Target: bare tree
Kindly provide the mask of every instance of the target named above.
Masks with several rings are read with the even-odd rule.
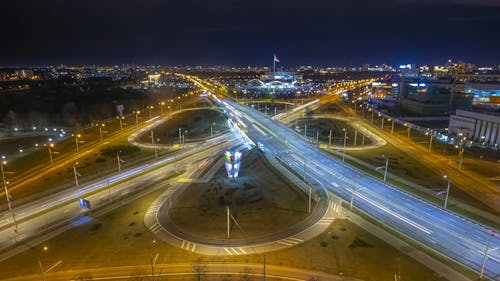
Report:
[[[240,280],[243,281],[251,281],[253,277],[251,276],[252,272],[250,268],[249,267],[245,267],[240,273]]]
[[[192,266],[193,268],[194,274],[195,272],[196,281],[201,281],[201,280],[204,275],[206,269],[206,265],[204,261],[200,259],[199,259],[195,262],[194,262]]]

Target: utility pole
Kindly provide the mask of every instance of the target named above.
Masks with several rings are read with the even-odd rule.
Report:
[[[391,131],[391,135],[393,135],[394,131],[394,119],[392,119]]]
[[[308,141],[307,140],[307,123],[305,123],[304,132],[304,140]]]
[[[316,138],[316,142],[319,146],[319,130],[317,130]]]
[[[384,127],[384,122],[385,118],[386,117],[382,116],[381,123],[381,128],[383,131]]]

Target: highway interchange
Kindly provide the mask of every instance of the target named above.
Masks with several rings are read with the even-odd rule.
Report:
[[[477,223],[422,200],[397,188],[384,183],[334,158],[307,142],[300,136],[284,125],[274,121],[253,109],[249,108],[228,100],[220,101],[230,111],[241,127],[254,140],[263,144],[265,152],[275,155],[299,173],[305,173],[310,182],[316,182],[349,202],[352,197],[354,206],[378,221],[417,241],[435,251],[479,272],[482,265],[485,251],[488,246],[485,274],[494,279],[500,279],[500,252],[492,249],[500,248],[500,240],[498,236],[483,226]]]
[[[348,202],[352,202],[353,206],[381,223],[394,229],[417,242],[476,271],[480,271],[486,249],[485,275],[497,281],[500,277],[500,251],[495,250],[500,247],[500,240],[496,230],[489,230],[479,224],[436,206],[382,182],[348,165],[325,153],[284,125],[255,110],[229,100],[220,100],[213,96],[219,104],[228,109],[228,113],[238,126],[254,141],[262,144],[262,149],[266,154],[271,155],[304,177],[305,181],[314,186],[325,188]],[[0,249],[5,249],[13,245],[18,241],[40,233],[49,224],[57,221],[67,222],[85,213],[76,203],[78,198],[94,195],[96,203],[103,204],[114,196],[123,196],[142,182],[162,177],[177,170],[181,167],[187,167],[187,175],[192,176],[197,169],[196,163],[220,154],[222,150],[235,145],[234,141],[219,145],[226,138],[231,140],[230,134],[226,134],[186,151],[180,151],[174,155],[157,161],[153,164],[145,164],[81,187],[77,190],[68,190],[16,207],[16,217],[20,223],[19,228],[23,236],[17,235],[12,231],[12,223],[10,215],[6,212],[0,213]],[[138,179],[128,182],[122,182],[135,177]],[[113,189],[106,189],[110,184]]]

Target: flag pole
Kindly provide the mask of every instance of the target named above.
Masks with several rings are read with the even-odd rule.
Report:
[[[275,60],[276,56],[274,53],[273,58],[273,75],[275,74],[275,70],[276,58]]]

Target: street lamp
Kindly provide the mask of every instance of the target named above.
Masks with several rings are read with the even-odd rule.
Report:
[[[465,148],[461,145],[456,145],[455,148],[459,149],[458,155],[459,157],[459,169],[461,169],[463,161],[464,154],[464,150]]]
[[[160,115],[163,115],[163,106],[165,106],[165,102],[164,101],[160,101],[162,102],[159,102],[160,108]]]
[[[210,127],[211,137],[212,139],[213,137],[213,127],[215,124],[216,123],[212,123]]]
[[[347,132],[345,128],[343,128],[344,134],[343,152],[342,155],[342,161],[345,162],[345,156],[346,148]]]
[[[152,109],[155,107],[151,106],[147,106],[147,107],[149,110],[149,117],[151,120],[152,116]]]
[[[391,131],[391,135],[393,135],[394,129],[394,119],[392,119]],[[389,118],[388,121],[391,121],[391,118]]]
[[[483,278],[484,273],[486,265],[486,264],[488,257],[488,252],[491,251],[497,250],[499,248],[489,249],[489,245],[491,240],[494,236],[496,236],[494,232],[492,232],[490,238],[489,238],[485,248],[483,260],[480,273],[479,280],[482,280]]]
[[[133,112],[135,115],[136,122],[136,126],[138,126],[139,125],[138,116],[141,112],[138,110],[137,110]]]
[[[105,127],[105,125],[103,122],[102,124],[98,124],[99,127],[100,141],[104,140],[103,139],[102,132],[103,134],[102,130],[102,127]]]
[[[123,120],[126,118],[123,116],[117,116],[117,118],[119,121],[120,127],[120,131],[124,130],[123,129]]]
[[[74,176],[75,184],[75,185],[77,189],[79,188],[79,184],[78,177],[82,175],[78,173],[76,169],[76,167],[78,164],[78,163],[77,161],[73,167]]]
[[[155,159],[157,159],[157,152],[156,145],[154,139],[154,132],[155,131],[151,130],[151,144],[153,145],[154,151]]]
[[[433,135],[428,133],[429,132],[424,133],[427,135],[430,135],[429,149],[428,150],[430,154],[432,150]]]
[[[448,208],[447,207],[448,199],[450,188],[451,182],[451,178],[449,176],[445,175],[444,178],[448,180],[447,185],[446,198],[445,196],[444,209]]]
[[[45,272],[43,268],[43,266],[41,260],[42,256],[48,249],[47,245],[46,247],[45,245],[42,249],[42,250],[39,256],[38,262],[40,269],[42,277],[42,279],[43,281],[47,280],[45,278]]]
[[[53,164],[53,159],[51,147],[52,148],[55,146],[53,145],[55,144],[51,143],[47,146],[48,148],[49,155],[50,161],[50,163]]]
[[[82,136],[79,134],[75,134],[75,138],[76,150],[77,154],[79,151],[79,141],[78,139]]]
[[[0,163],[0,169],[3,181],[4,189],[4,190],[8,204],[8,208],[10,213],[11,213],[11,217],[12,217],[15,229],[14,230],[16,234],[16,238],[17,237],[18,229],[17,221],[16,221],[14,213],[12,208],[11,201],[11,196],[8,192],[7,182],[6,180],[4,171],[3,166],[6,166],[8,161],[4,160]]]

